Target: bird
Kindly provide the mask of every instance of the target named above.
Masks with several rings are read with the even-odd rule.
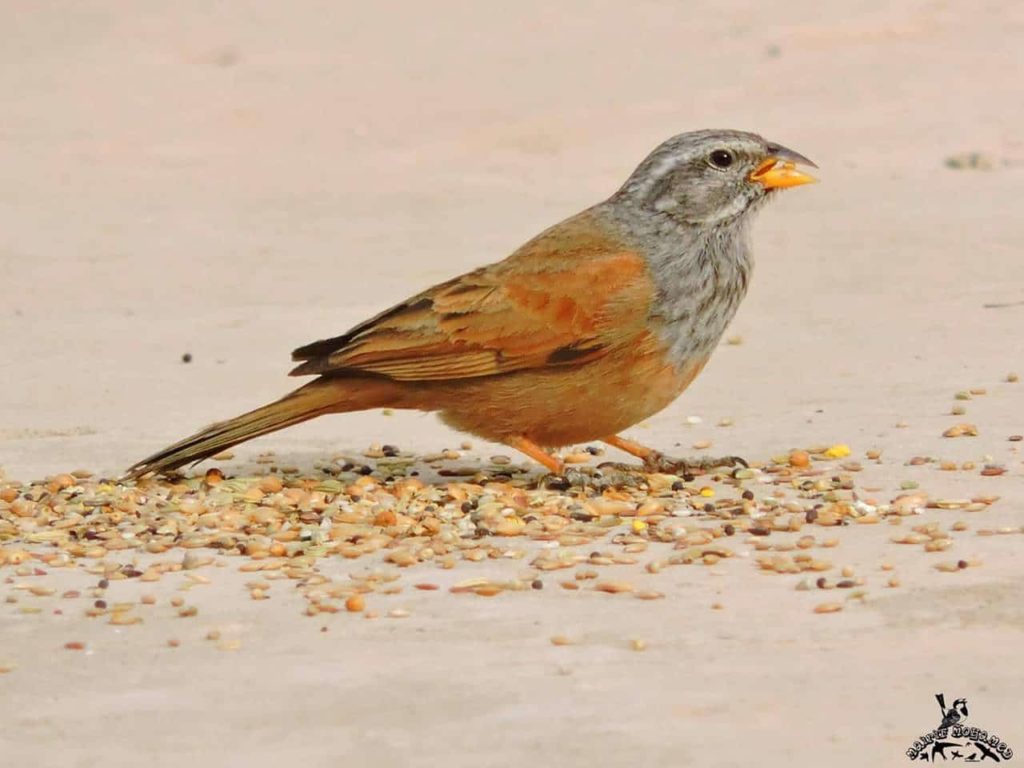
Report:
[[[640,459],[645,470],[660,471],[679,462],[657,450],[621,436],[624,431],[665,408],[685,390],[705,366],[746,293],[753,264],[748,232],[754,213],[778,191],[818,181],[798,166],[818,167],[802,154],[750,132],[712,129],[680,133],[656,147],[611,197],[541,232],[503,259],[430,287],[338,335],[294,349],[291,375],[316,377],[278,400],[228,420],[218,422],[130,466],[124,479],[169,472],[250,439],[327,414],[383,408],[436,412],[451,427],[518,450],[557,476],[566,468],[553,449],[598,439]]]

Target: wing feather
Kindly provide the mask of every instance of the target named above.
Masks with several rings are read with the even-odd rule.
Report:
[[[303,362],[292,371],[293,375],[325,374],[348,371],[379,375],[407,381],[432,381],[487,376],[526,369],[584,364],[642,335],[655,292],[644,258],[614,242],[588,234],[593,242],[580,244],[577,236],[570,250],[565,243],[573,240],[572,226],[583,227],[585,223],[569,221],[532,241],[503,262],[475,271],[432,288],[384,312],[343,335],[301,347],[293,353],[293,359]]]

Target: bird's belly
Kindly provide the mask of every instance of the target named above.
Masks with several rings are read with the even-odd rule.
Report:
[[[447,384],[440,417],[451,426],[499,442],[521,435],[542,446],[555,447],[613,435],[660,411],[679,396],[705,365],[707,357],[678,366],[669,363],[661,344],[655,349],[645,349],[643,345],[611,353],[600,359],[578,368],[551,368]]]

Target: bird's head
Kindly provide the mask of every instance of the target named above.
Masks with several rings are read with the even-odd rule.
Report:
[[[816,167],[814,163],[799,153],[752,133],[728,130],[702,130],[678,135],[666,141],[652,152],[634,172],[613,199],[625,201],[649,211],[668,216],[682,224],[712,226],[731,221],[753,210],[774,191],[813,182],[815,178],[798,169],[797,165]]]

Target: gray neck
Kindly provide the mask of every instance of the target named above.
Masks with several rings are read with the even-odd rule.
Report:
[[[658,294],[650,315],[664,326],[662,334],[674,363],[681,367],[710,355],[733,318],[746,292],[753,264],[748,239],[749,215],[742,215],[713,226],[696,226],[681,223],[668,216],[652,216],[648,210],[641,214],[620,203],[599,205],[597,212],[610,219],[625,241],[644,245],[636,249],[647,258]]]

